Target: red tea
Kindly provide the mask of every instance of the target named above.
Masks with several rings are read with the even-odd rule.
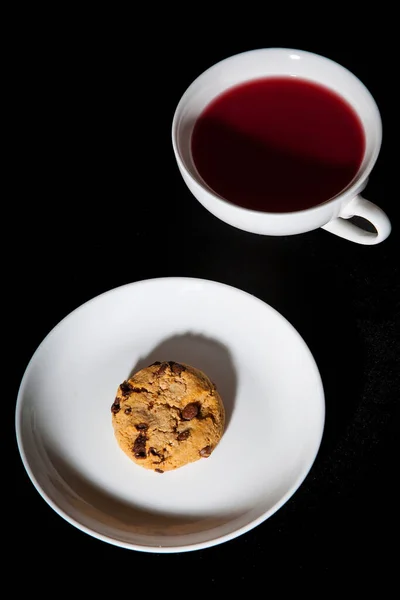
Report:
[[[359,170],[365,151],[365,137],[362,124],[354,109],[343,98],[324,86],[295,77],[269,77],[243,83],[228,90],[213,100],[205,109],[196,121],[192,136],[192,156],[200,176],[216,193],[229,201],[245,208],[269,212],[287,212],[305,209],[319,204],[335,196],[349,184]]]

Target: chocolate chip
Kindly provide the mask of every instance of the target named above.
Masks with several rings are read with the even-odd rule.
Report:
[[[182,365],[178,363],[171,361],[167,364],[169,364],[171,371],[175,374],[179,376],[185,369],[186,368]]]
[[[132,389],[131,385],[127,382],[129,381],[125,381],[119,386],[123,396],[125,396],[129,395]]]
[[[160,469],[156,468],[155,470],[154,468],[155,472],[160,473],[162,473],[160,474],[164,473],[164,471]]]
[[[146,458],[146,443],[147,439],[145,435],[141,434],[136,438],[136,439],[133,446],[133,451],[136,458]]]
[[[190,430],[185,430],[178,434],[177,439],[179,441],[183,441],[187,439],[190,435]]]
[[[139,431],[146,431],[148,428],[149,427],[148,424],[144,423],[140,423],[136,425],[135,424],[135,428]]]
[[[126,413],[124,414],[128,414],[127,415],[131,413],[132,410],[131,407],[126,407],[128,408],[125,408],[124,412]]]
[[[116,398],[113,403],[111,407],[111,411],[113,414],[117,414],[119,411],[121,407],[120,406],[120,402],[118,398]]]
[[[152,402],[151,400],[148,406],[149,410],[151,410],[153,408],[154,404],[153,400]]]
[[[166,371],[168,364],[167,362],[162,362],[158,370],[156,371],[155,375],[157,376],[161,376]]]
[[[199,407],[198,403],[193,402],[186,405],[184,409],[182,410],[181,415],[184,420],[190,420],[197,416],[199,411]]]
[[[159,365],[162,363],[160,361],[156,361],[150,365],[149,366],[149,367]]]
[[[143,387],[132,387],[130,391],[132,392],[130,393],[138,393],[145,392],[149,393],[147,389]]]
[[[204,457],[206,458],[210,456],[212,452],[212,447],[209,445],[200,450],[200,456]]]
[[[149,454],[151,454],[151,455],[160,457],[162,455],[155,449],[157,448],[151,447],[149,450]]]

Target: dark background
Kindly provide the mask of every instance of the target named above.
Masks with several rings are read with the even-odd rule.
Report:
[[[65,522],[41,498],[26,475],[15,442],[13,415],[8,426],[13,469],[13,538],[19,541],[12,560],[36,560],[51,570],[67,563],[72,572],[93,560],[116,575],[119,564],[140,574],[149,568],[159,582],[173,580],[176,592],[185,578],[200,577],[210,587],[227,582],[266,582],[270,576],[318,572],[339,580],[343,573],[386,579],[391,572],[391,540],[398,536],[398,518],[394,500],[398,477],[399,323],[400,287],[397,200],[385,193],[384,157],[391,132],[385,110],[386,77],[382,68],[386,47],[374,43],[373,31],[380,27],[375,14],[368,22],[343,23],[328,34],[329,13],[312,26],[308,18],[291,15],[291,28],[281,19],[266,23],[255,9],[218,25],[213,19],[201,23],[196,10],[182,17],[155,10],[153,15],[82,14],[51,15],[52,25],[30,29],[18,66],[18,88],[10,90],[18,109],[18,176],[15,181],[16,200],[10,203],[12,236],[19,253],[7,269],[11,321],[18,334],[12,336],[12,412],[22,375],[33,352],[52,327],[83,302],[118,285],[154,277],[185,276],[213,279],[243,289],[273,306],[295,326],[310,347],[320,368],[326,395],[326,427],[320,452],[305,482],[287,504],[262,525],[233,541],[205,550],[175,555],[155,555],[124,550],[94,539]],[[236,230],[210,215],[192,196],[178,173],[169,135],[174,109],[185,89],[197,75],[217,61],[243,50],[275,46],[315,51],[343,64],[365,83],[377,101],[383,118],[384,144],[364,195],[387,211],[394,227],[390,238],[378,246],[360,246],[319,230],[293,237],[264,237]],[[29,14],[24,25],[29,30]]]

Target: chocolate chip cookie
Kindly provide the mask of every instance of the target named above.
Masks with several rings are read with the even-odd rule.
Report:
[[[210,456],[222,437],[225,421],[225,413],[222,400],[215,386],[204,372],[189,365],[170,361],[168,362],[157,362],[139,371],[119,386],[116,397],[111,407],[113,427],[117,441],[122,450],[137,464],[160,473],[178,468],[190,463]]]

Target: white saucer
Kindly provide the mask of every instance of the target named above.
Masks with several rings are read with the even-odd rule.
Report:
[[[16,434],[22,461],[34,485],[45,500],[59,515],[81,530],[97,538],[121,547],[150,552],[180,552],[208,547],[233,539],[265,521],[293,495],[309,472],[318,451],[323,431],[325,410],[323,387],[315,361],[301,336],[279,313],[255,297],[232,287],[211,281],[187,278],[161,278],[129,284],[104,293],[76,309],[52,330],[35,352],[22,379],[16,406]],[[113,434],[110,409],[118,387],[131,373],[157,360],[185,362],[204,370],[217,386],[225,403],[227,420],[224,436],[211,457],[160,475],[136,465],[119,448]]]

